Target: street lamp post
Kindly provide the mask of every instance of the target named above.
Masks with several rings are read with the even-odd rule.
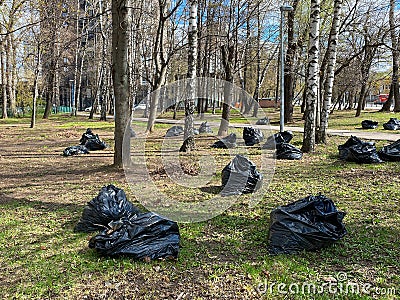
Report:
[[[284,56],[284,16],[285,12],[289,12],[294,10],[293,6],[288,5],[284,5],[280,7],[281,14],[280,31],[280,60],[281,64],[280,73],[280,101],[281,99],[280,108],[280,132],[284,132],[284,63],[285,65]]]

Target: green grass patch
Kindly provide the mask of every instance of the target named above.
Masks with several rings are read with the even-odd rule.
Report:
[[[88,246],[88,239],[93,235],[73,233],[73,228],[80,218],[84,205],[94,197],[102,186],[112,183],[124,189],[129,199],[136,204],[138,191],[130,190],[122,171],[112,168],[112,151],[108,150],[84,156],[65,158],[60,155],[60,143],[67,144],[77,143],[83,130],[89,127],[111,136],[113,122],[89,121],[82,117],[59,116],[39,123],[37,129],[27,131],[25,124],[14,124],[12,133],[1,132],[0,143],[6,146],[0,158],[0,253],[0,280],[3,299],[178,299],[312,299],[397,299],[400,285],[400,264],[398,258],[400,247],[400,189],[400,163],[364,165],[339,161],[337,146],[345,142],[346,138],[330,137],[327,145],[319,145],[315,153],[305,155],[301,161],[277,161],[274,177],[266,193],[254,208],[248,207],[249,195],[244,195],[228,210],[212,219],[197,223],[179,224],[181,236],[181,251],[177,261],[135,261],[128,257],[111,258],[101,256]],[[315,252],[303,252],[296,255],[271,256],[268,252],[268,231],[271,209],[319,192],[331,198],[339,209],[346,212],[345,223],[349,234],[332,246]],[[217,169],[207,189],[181,187],[164,175],[159,152],[162,147],[162,137],[171,124],[156,124],[155,129],[146,142],[149,170],[154,171],[152,181],[163,191],[181,201],[211,198],[218,192],[222,169],[230,159],[228,150],[210,149],[209,145],[215,140],[210,134],[196,137],[196,151],[179,156],[182,166],[190,171],[196,171],[196,155],[214,156]],[[371,286],[370,293],[317,291],[334,280],[345,287],[351,283],[361,288]],[[318,288],[314,293],[303,293],[297,290],[304,284]],[[256,146],[249,149],[248,156],[256,162],[260,150]],[[299,145],[303,136],[296,132],[292,144]],[[347,122],[349,127],[355,125],[354,121],[340,121],[342,125]],[[388,143],[380,140],[378,148]],[[135,122],[134,126],[146,126],[140,122]]]

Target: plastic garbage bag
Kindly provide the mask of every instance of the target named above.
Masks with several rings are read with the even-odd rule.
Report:
[[[212,133],[212,129],[211,128],[207,123],[208,122],[203,122],[200,126],[199,128],[199,132],[200,134],[205,133]]]
[[[378,122],[370,120],[363,120],[361,123],[363,129],[376,129],[378,126]]]
[[[283,132],[279,132],[272,135],[268,137],[265,143],[262,147],[263,149],[267,149],[272,150],[276,148],[278,144],[284,143],[288,143],[292,140],[293,136],[293,133],[290,131],[285,131]]]
[[[111,256],[128,255],[135,259],[139,259],[148,258],[152,259],[165,258],[177,258],[179,253],[179,246],[180,238],[179,229],[177,223],[161,217],[151,212],[138,215],[127,220],[123,220],[110,223],[111,229],[106,229],[89,240],[89,247],[95,249],[101,254],[107,256]]]
[[[389,145],[383,147],[378,153],[379,156],[382,160],[387,161],[400,161],[400,139],[395,142]]]
[[[281,143],[276,145],[276,151],[275,155],[276,159],[296,160],[300,160],[302,158],[303,154],[301,150],[292,145],[288,143]]]
[[[110,222],[119,220],[123,218],[127,219],[141,212],[132,203],[127,200],[125,193],[122,189],[118,188],[113,185],[108,185],[101,189],[97,197],[93,198],[86,206],[84,209],[80,220],[77,224],[74,229],[75,232],[90,232],[102,230],[107,227]]]
[[[340,159],[352,162],[363,163],[379,163],[383,162],[379,157],[374,142],[362,142],[358,137],[351,136],[346,142],[345,144],[338,146],[339,154]]]
[[[239,195],[242,194],[251,193],[257,191],[261,187],[263,175],[256,170],[256,165],[243,155],[236,155],[234,159],[222,170],[222,185],[223,189],[220,194],[223,196]]]
[[[83,134],[80,140],[80,145],[85,145],[87,141],[91,139],[95,139],[96,137],[96,135],[92,132],[91,128],[87,128],[86,132]]]
[[[259,143],[263,140],[263,134],[260,129],[251,127],[244,127],[243,132],[243,137],[246,146],[252,146]]]
[[[80,145],[76,146],[72,146],[68,147],[67,148],[63,150],[63,155],[66,156],[70,156],[82,154],[89,154],[89,153],[88,149],[84,146]]]
[[[173,126],[167,130],[165,137],[171,137],[178,136],[184,133],[184,130],[182,126]]]
[[[269,119],[266,117],[263,118],[258,120],[257,119],[256,125],[268,125],[269,123]]]
[[[88,140],[87,141],[85,144],[85,147],[91,151],[102,150],[108,147],[106,143],[100,139],[98,135],[96,133],[95,137]]]
[[[345,236],[347,232],[343,220],[345,213],[337,210],[332,200],[322,195],[310,196],[287,205],[278,207],[271,212],[270,216],[269,241],[269,245],[268,249],[270,254],[294,254],[304,250],[316,250],[330,245],[337,241]]]
[[[389,130],[400,130],[400,120],[399,120],[396,118],[390,118],[390,120],[386,123],[383,124],[384,129]]]
[[[214,143],[211,147],[214,148],[220,148],[227,149],[234,148],[237,146],[236,141],[237,138],[235,133],[232,133],[227,136]]]
[[[86,132],[83,134],[80,140],[80,145],[85,145],[86,148],[91,151],[100,150],[102,150],[108,147],[106,143],[101,140],[97,134],[94,134],[90,128],[87,128]]]

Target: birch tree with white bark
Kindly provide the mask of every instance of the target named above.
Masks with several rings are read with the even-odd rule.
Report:
[[[320,21],[320,0],[311,0],[310,15],[309,47],[308,54],[308,75],[306,85],[306,104],[303,142],[302,151],[305,152],[313,152],[315,148],[315,136],[316,114],[316,105],[318,100],[319,74],[319,43]]]

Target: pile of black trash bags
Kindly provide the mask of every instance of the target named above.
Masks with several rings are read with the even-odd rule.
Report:
[[[388,122],[383,124],[384,129],[387,130],[400,130],[400,120],[399,120],[396,118],[390,118]]]
[[[91,151],[103,150],[103,149],[107,148],[107,144],[99,138],[98,134],[94,134],[90,128],[88,128],[84,134],[82,136],[80,140],[80,145],[76,146],[67,147],[63,152],[64,157],[65,156],[69,156],[83,154],[88,154],[90,150]]]
[[[94,249],[101,254],[107,256],[117,256],[126,255],[135,259],[159,259],[163,258],[174,259],[178,258],[180,237],[179,230],[177,223],[162,217],[152,212],[142,212],[131,203],[127,199],[124,191],[111,184],[102,188],[97,197],[93,198],[86,206],[83,211],[81,219],[76,225],[74,229],[75,232],[93,232],[100,231],[97,235],[91,238],[89,242],[89,247]]]
[[[361,123],[363,129],[376,129],[378,126],[378,122],[370,120],[363,120]]]
[[[227,136],[221,139],[214,143],[211,147],[213,148],[228,149],[234,148],[237,146],[236,139],[237,141],[237,137],[235,133],[232,133]]]
[[[346,142],[345,144],[338,146],[339,154],[340,159],[352,162],[361,163],[381,163],[385,161],[400,161],[400,140],[397,141],[389,145],[383,147],[381,150],[377,151],[375,143],[371,142],[365,142],[354,136],[351,136]]]
[[[400,130],[400,120],[399,120],[396,118],[390,118],[389,121],[383,124],[383,128],[386,130]],[[370,120],[363,120],[361,124],[363,129],[376,129],[378,126],[378,122]]]
[[[244,127],[243,130],[243,138],[246,146],[253,146],[260,143],[264,138],[262,131],[260,129],[251,127]],[[235,133],[231,133],[231,134],[214,143],[211,147],[214,148],[221,148],[226,149],[235,148],[237,145],[236,141],[237,137]]]
[[[165,135],[165,137],[173,137],[182,135],[184,133],[184,129],[182,126],[176,125],[168,129]],[[207,122],[202,122],[199,128],[200,129],[194,129],[194,134],[196,135],[206,133],[212,133],[212,130],[210,126]]]
[[[331,245],[335,242],[344,237],[347,233],[343,220],[345,213],[337,210],[332,200],[322,195],[316,196],[309,196],[305,198],[284,206],[279,206],[270,213],[270,225],[268,239],[269,244],[268,249],[270,254],[274,255],[281,254],[295,254],[304,250],[309,251],[317,250]]]
[[[293,137],[293,133],[290,131],[280,132],[276,133],[268,138],[266,142],[261,148],[271,150],[276,149],[275,156],[277,159],[296,160],[300,160],[303,155],[302,151],[290,143]]]

